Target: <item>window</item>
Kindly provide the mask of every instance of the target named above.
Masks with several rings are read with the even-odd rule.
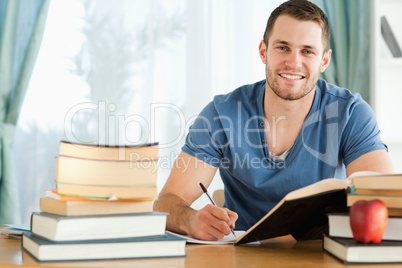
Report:
[[[161,147],[160,155],[162,160],[158,172],[158,188],[163,187],[175,158],[179,154],[188,127],[193,119],[214,95],[228,92],[245,83],[251,83],[265,78],[264,67],[258,56],[258,45],[262,37],[269,14],[281,1],[244,0],[206,1],[164,0],[120,0],[116,1],[102,0],[60,0],[51,2],[44,38],[17,127],[15,146],[16,170],[20,188],[21,214],[23,222],[29,222],[30,212],[39,210],[39,198],[44,196],[45,189],[54,188],[55,158],[58,154],[59,140],[67,140],[74,142],[109,144],[135,144],[158,141]],[[220,186],[218,178],[216,186]]]

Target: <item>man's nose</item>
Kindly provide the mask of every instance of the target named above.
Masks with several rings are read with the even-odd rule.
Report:
[[[301,53],[297,51],[293,51],[287,55],[285,59],[285,65],[293,69],[298,68],[302,66],[302,58],[300,54]]]

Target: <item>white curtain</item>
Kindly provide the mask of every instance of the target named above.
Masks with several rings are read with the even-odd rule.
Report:
[[[271,1],[261,0],[118,0],[114,1],[104,0],[56,0],[51,3],[44,39],[18,123],[15,140],[16,171],[18,180],[22,222],[28,223],[32,211],[39,211],[39,198],[44,196],[45,189],[54,188],[55,160],[60,140],[68,140],[74,142],[108,144],[137,144],[158,141],[161,147],[158,174],[158,190],[162,188],[170,172],[170,168],[179,153],[189,126],[194,118],[215,95],[229,92],[246,83],[252,83],[265,78],[264,67],[258,56],[258,46],[263,34],[269,14],[282,0]],[[218,175],[210,187],[210,191],[223,187]],[[199,207],[203,205],[202,199],[193,206]]]

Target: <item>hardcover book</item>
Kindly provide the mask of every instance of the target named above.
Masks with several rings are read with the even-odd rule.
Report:
[[[383,241],[379,244],[365,244],[359,243],[350,238],[337,238],[324,235],[323,242],[323,249],[327,252],[340,260],[345,263],[393,263],[402,262],[402,241]]]
[[[139,199],[143,198],[154,199],[157,197],[157,189],[156,185],[151,185],[147,187],[115,186],[91,185],[72,184],[64,183],[57,183],[56,186],[58,194],[83,196],[86,197],[105,198],[105,199],[113,197],[121,199]]]
[[[328,213],[329,225],[329,236],[336,237],[353,238],[352,229],[351,231],[349,214],[346,212],[342,213]],[[387,225],[383,235],[383,240],[397,240],[402,241],[402,217],[396,217],[391,216],[388,219]]]
[[[374,199],[380,200],[389,208],[391,208],[402,209],[402,196],[389,196],[373,195],[369,195],[359,194],[349,193],[347,196],[347,205],[350,206],[359,201],[366,200],[364,201],[376,200]]]
[[[186,240],[169,233],[157,236],[130,238],[109,239],[99,240],[90,240],[68,241],[60,242],[50,241],[37,236],[29,232],[25,232],[22,236],[22,249],[26,251],[38,261],[71,261],[94,260],[116,259],[139,258],[164,257],[182,257],[186,256],[185,249]]]
[[[327,213],[346,210],[346,190],[348,183],[339,179],[326,179],[296,190],[289,193],[272,209],[259,221],[236,240],[235,245],[267,239],[291,234],[296,240],[321,239],[322,234],[328,232],[328,222]]]
[[[159,148],[158,143],[153,143],[141,145],[127,146],[111,146],[93,145],[72,143],[65,141],[60,141],[59,153],[60,155],[79,158],[92,159],[104,160],[127,161],[154,160],[158,159]]]
[[[161,235],[165,233],[166,222],[167,214],[158,212],[146,212],[126,214],[121,214],[82,216],[65,216],[42,212],[33,212],[31,218],[31,232],[38,236],[54,241],[90,240],[97,239],[105,239],[146,236]]]
[[[56,214],[64,215],[68,216],[89,215],[98,215],[113,214],[132,213],[139,212],[152,211],[153,207],[153,200],[122,201],[120,200],[78,200],[74,198],[70,200],[64,198],[64,200],[59,200],[51,198],[40,198],[40,207],[41,211]]]
[[[157,173],[157,160],[125,161],[86,159],[73,157],[59,156],[56,159],[56,168],[55,179],[56,183],[62,183],[82,185],[115,186],[147,187],[156,185]]]
[[[351,182],[353,186],[356,190],[360,189],[383,190],[402,190],[402,174],[391,174],[369,173],[357,173],[351,177]]]

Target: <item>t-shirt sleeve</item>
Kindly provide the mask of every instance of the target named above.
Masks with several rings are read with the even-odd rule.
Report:
[[[221,123],[220,118],[215,106],[214,102],[211,102],[203,109],[189,129],[184,146],[182,147],[182,151],[196,157],[201,160],[213,166],[218,167],[223,156],[222,150],[223,146],[227,144],[226,136]]]
[[[364,154],[373,151],[381,149],[387,149],[387,146],[382,141],[380,137],[380,131],[373,111],[369,105],[357,94],[356,100],[350,105],[348,116],[350,117],[345,127],[342,137],[343,144],[342,149],[345,167],[353,161]]]

